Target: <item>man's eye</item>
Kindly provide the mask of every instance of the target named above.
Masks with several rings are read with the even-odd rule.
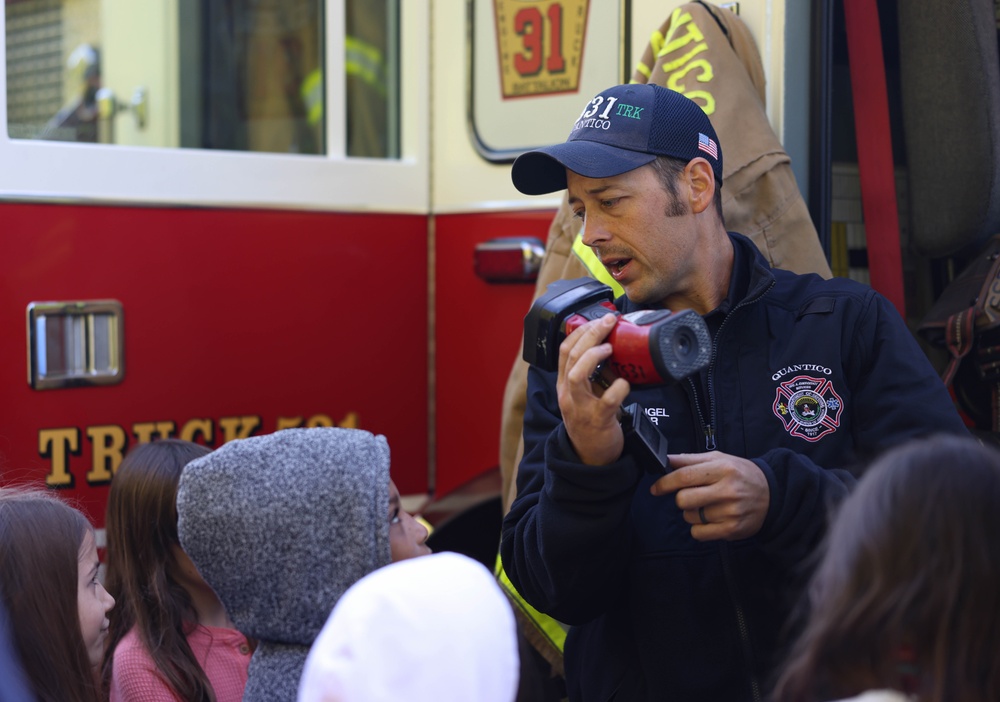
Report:
[[[584,220],[585,218],[585,210],[581,209],[573,211],[573,217],[577,219]]]
[[[395,524],[400,522],[399,510],[397,509],[390,514],[389,519],[390,524]]]
[[[615,206],[620,198],[613,198],[611,199],[606,199],[601,201],[601,206],[607,208]]]

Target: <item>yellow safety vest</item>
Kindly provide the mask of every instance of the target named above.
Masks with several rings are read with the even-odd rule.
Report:
[[[545,614],[538,611],[523,599],[509,579],[503,569],[500,555],[498,553],[495,568],[495,574],[502,589],[523,617],[527,619],[537,630],[547,644],[561,656],[563,652],[568,626]]]

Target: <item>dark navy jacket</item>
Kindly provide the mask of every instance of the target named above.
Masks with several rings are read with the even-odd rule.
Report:
[[[843,278],[830,280],[773,269],[747,238],[731,234],[736,253],[728,300],[705,318],[714,336],[712,363],[700,376],[672,386],[634,386],[625,404],[638,401],[667,437],[670,454],[716,450],[753,460],[765,474],[771,494],[768,513],[760,533],[744,541],[698,543],[671,496],[653,497],[647,491],[654,478],[644,473],[627,453],[609,466],[584,466],[575,456],[559,416],[554,374],[530,368],[524,428],[525,455],[517,477],[518,495],[503,525],[501,552],[505,571],[525,600],[571,627],[564,653],[571,700],[669,700],[673,702],[737,702],[762,697],[779,657],[783,629],[802,582],[808,559],[824,533],[829,507],[848,492],[863,461],[892,444],[934,432],[966,433],[947,391],[895,309],[871,288]],[[622,297],[615,304],[625,313],[639,308]]]

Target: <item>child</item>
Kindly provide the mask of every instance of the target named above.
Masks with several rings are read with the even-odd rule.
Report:
[[[389,563],[393,555],[420,555],[428,533],[396,504],[390,507],[389,450],[386,438],[352,428],[286,429],[273,434],[231,441],[208,455],[191,462],[183,471],[177,498],[180,544],[221,599],[238,630],[260,641],[252,659],[244,699],[248,702],[292,702],[309,648],[340,596],[359,578]]]
[[[168,439],[136,446],[123,460],[112,481],[107,508],[107,587],[119,602],[111,617],[109,647],[104,658],[104,675],[111,702],[166,700],[181,702],[240,702],[246,681],[251,649],[245,636],[233,628],[220,601],[179,546],[177,531],[176,493],[181,471],[188,462],[209,453],[209,449],[187,441]]]
[[[115,603],[98,579],[99,564],[93,528],[84,515],[48,493],[12,487],[0,488],[0,597],[8,615],[12,641],[31,691],[40,702],[96,702],[99,698],[98,668],[102,659],[108,624],[107,614]]]
[[[352,586],[337,604],[309,654],[299,688],[299,702],[365,702],[469,700],[480,702],[514,702],[518,687],[519,655],[513,610],[490,572],[479,562],[459,554],[443,553],[416,560],[396,563],[368,575]]]
[[[1000,700],[1000,510],[1000,452],[973,439],[942,436],[910,443],[886,454],[872,466],[838,512],[809,591],[810,616],[777,686],[776,702],[800,702],[841,699],[929,702],[984,702]]]
[[[429,534],[428,530],[410,514],[402,509],[400,493],[394,483],[390,479],[389,486],[389,537],[391,562],[396,562],[430,554],[432,549],[426,544]]]

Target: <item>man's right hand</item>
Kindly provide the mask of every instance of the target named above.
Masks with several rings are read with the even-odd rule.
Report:
[[[618,459],[623,451],[624,437],[619,421],[619,408],[630,391],[629,382],[617,377],[606,389],[590,380],[600,363],[612,355],[612,346],[604,341],[615,325],[616,317],[611,313],[599,319],[590,321],[572,332],[560,345],[557,385],[558,401],[568,436],[580,460],[586,465],[605,465]]]

